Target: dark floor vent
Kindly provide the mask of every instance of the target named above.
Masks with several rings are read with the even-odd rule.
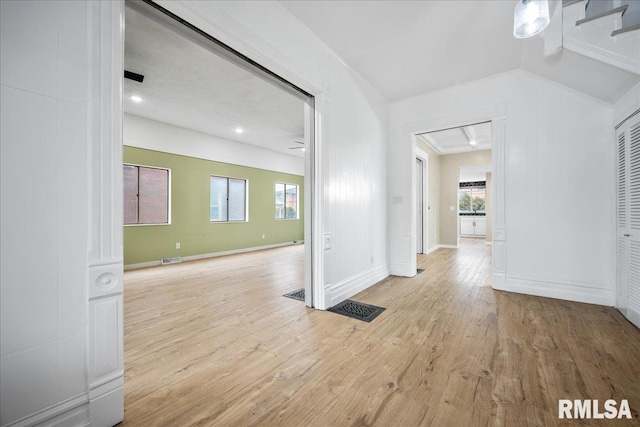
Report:
[[[418,268],[417,271],[416,275],[417,274],[419,274],[424,272],[426,270]]]
[[[363,321],[370,322],[385,310],[385,308],[349,300],[346,300],[338,304],[328,310],[329,311]]]
[[[286,294],[282,296],[286,297],[302,301],[306,300],[305,299],[305,291],[304,287],[294,291]]]

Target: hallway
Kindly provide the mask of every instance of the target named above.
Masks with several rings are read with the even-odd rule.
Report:
[[[612,308],[494,291],[490,288],[490,248],[481,240],[471,240],[457,249],[440,249],[429,255],[418,255],[418,267],[426,270],[413,278],[390,277],[351,299],[387,308],[370,324],[328,312],[316,311],[281,295],[302,286],[303,246],[297,246],[128,272],[125,276],[125,426],[258,425],[318,426],[375,425],[385,426],[558,425],[558,399],[628,399],[634,420],[620,420],[619,425],[636,425],[640,403],[640,332]],[[597,421],[586,420],[581,425],[596,425]]]

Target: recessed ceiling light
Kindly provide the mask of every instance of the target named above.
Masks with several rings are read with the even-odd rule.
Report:
[[[243,129],[239,127],[235,129],[235,132],[239,134],[243,133]]]
[[[471,146],[476,146],[477,144],[477,142],[475,141],[471,141],[469,142]]]
[[[143,99],[140,97],[135,95],[131,95],[133,96],[130,96],[130,99],[135,102],[138,103],[142,102]]]

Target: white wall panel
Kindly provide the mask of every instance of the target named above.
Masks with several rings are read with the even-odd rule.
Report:
[[[1,385],[2,410],[0,417],[0,425],[4,425],[33,414],[37,411],[53,405],[59,401],[58,350],[58,344],[56,340],[2,356],[2,371],[3,375]]]
[[[2,360],[0,368],[1,400],[0,425],[33,425],[46,420],[58,419],[63,426],[67,420],[88,420],[87,345],[88,277],[87,273],[88,229],[88,152],[87,135],[88,41],[87,3],[82,1],[21,1],[17,2],[1,2],[1,136],[1,264],[1,314],[0,341]]]
[[[86,357],[87,351],[87,342],[86,333],[67,338],[61,339],[58,346],[58,363],[59,397],[60,400],[68,399],[86,393],[87,381],[86,375],[87,369]]]
[[[398,256],[406,243],[406,230],[411,222],[410,189],[411,141],[405,126],[413,122],[463,116],[500,104],[505,104],[505,213],[504,246],[494,244],[493,251],[505,251],[505,286],[507,290],[613,305],[612,285],[614,228],[613,181],[613,145],[611,139],[612,107],[567,88],[522,71],[516,71],[393,103],[391,109],[393,140],[389,149],[390,193],[404,199],[402,205],[391,205],[389,225],[389,247],[392,264],[402,265],[406,260]]]
[[[2,86],[0,159],[1,163],[1,251],[0,272],[2,284],[1,305],[1,350],[3,355],[57,339],[58,314],[57,299],[58,204],[57,163],[51,160],[57,158],[57,104],[55,100],[13,88]]]
[[[0,6],[0,49],[2,53],[2,61],[0,65],[0,84],[55,98],[58,94],[58,24],[57,20],[58,8],[57,2],[26,1],[1,1]],[[68,31],[73,31],[74,25]]]
[[[86,103],[88,96],[88,86],[87,82],[88,64],[87,37],[78,37],[78,23],[87,22],[87,3],[83,1],[68,0],[64,1],[57,0],[58,6],[59,38],[58,42],[59,56],[59,81],[60,99],[77,103]]]
[[[58,227],[58,281],[64,285],[58,287],[59,299],[58,303],[59,313],[59,334],[61,338],[86,334],[85,325],[78,320],[86,318],[87,283],[87,251],[88,205],[85,197],[85,203],[78,203],[78,196],[88,194],[87,179],[80,179],[79,174],[86,175],[86,164],[88,155],[86,118],[87,114],[86,105],[60,101],[59,106],[59,143],[55,155],[58,160],[57,185],[64,190],[59,192]],[[85,230],[84,234],[77,230]]]
[[[123,359],[122,336],[123,330],[122,319],[123,315],[122,308],[123,295],[118,295],[89,302],[90,318],[89,326],[90,330],[89,359],[91,364],[90,371],[91,375],[90,382],[95,383],[99,382],[104,378],[123,370]]]

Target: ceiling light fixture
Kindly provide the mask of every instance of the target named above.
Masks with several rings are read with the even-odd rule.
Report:
[[[472,146],[476,146],[477,144],[477,142],[473,140],[468,143]]]
[[[243,133],[243,129],[239,127],[235,129],[235,132],[239,134],[242,134]]]
[[[548,25],[550,21],[549,12],[549,5],[547,0],[520,0],[516,6],[514,13],[514,26],[513,35],[517,38],[527,38],[535,35],[543,31]]]
[[[130,100],[132,100],[134,102],[139,103],[143,101],[144,100],[140,97],[135,95],[131,95],[133,96],[130,96]]]

